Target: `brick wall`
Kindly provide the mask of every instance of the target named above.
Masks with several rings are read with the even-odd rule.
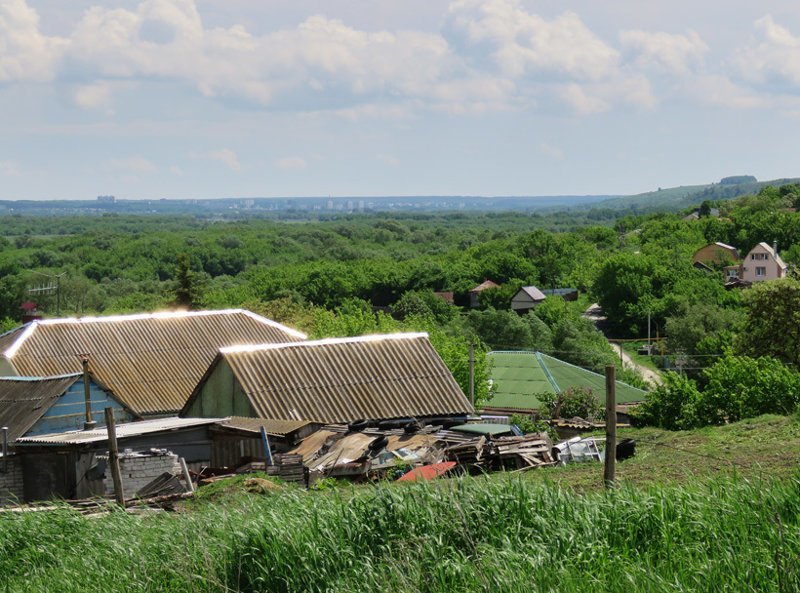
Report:
[[[181,476],[181,470],[178,456],[166,450],[154,450],[146,452],[127,452],[120,453],[120,466],[122,477],[124,494],[126,498],[132,497],[143,487],[165,472]],[[110,467],[107,467],[104,481],[106,493],[110,495],[114,493],[113,479]]]
[[[13,455],[8,457],[8,473],[3,473],[4,462],[0,456],[0,505],[14,504],[23,500],[23,479],[22,464],[19,458]]]

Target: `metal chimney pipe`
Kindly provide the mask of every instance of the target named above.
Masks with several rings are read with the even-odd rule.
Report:
[[[777,256],[778,252],[778,245],[777,240],[774,240],[772,246],[774,254],[775,255]]]
[[[93,419],[91,406],[90,383],[89,371],[88,370],[89,360],[88,356],[84,356],[81,358],[83,369],[83,377],[85,406],[85,415],[84,430],[92,430],[96,427],[96,423]]]

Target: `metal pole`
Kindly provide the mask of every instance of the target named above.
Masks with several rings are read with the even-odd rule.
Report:
[[[474,376],[475,359],[474,358],[474,346],[471,342],[469,345],[469,394],[470,402],[474,407],[475,401]]]
[[[651,335],[651,314],[649,310],[648,312],[648,354],[650,353]]]
[[[8,427],[2,427],[2,440],[3,462],[3,473],[8,473]]]
[[[96,427],[96,423],[93,419],[91,404],[90,380],[88,368],[89,362],[88,356],[83,356],[81,360],[83,368],[83,378],[85,407],[85,415],[84,430],[92,430]]]
[[[608,364],[605,368],[606,398],[606,442],[604,468],[604,483],[607,488],[613,487],[615,483],[616,429],[617,420],[616,407],[615,378],[615,366]]]
[[[266,461],[268,465],[273,465],[273,459],[271,449],[269,443],[268,437],[264,427],[262,426],[260,430],[262,441],[266,457]]]
[[[118,445],[116,435],[114,412],[112,407],[105,407],[105,416],[107,428],[109,451],[109,464],[111,468],[116,501],[124,508],[125,506],[125,500],[122,479],[119,462]]]

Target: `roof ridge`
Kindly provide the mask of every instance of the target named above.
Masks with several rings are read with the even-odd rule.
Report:
[[[321,346],[330,345],[352,343],[362,343],[390,341],[409,339],[429,338],[428,334],[424,332],[409,332],[405,333],[383,334],[374,334],[362,336],[327,338],[298,342],[292,342],[276,344],[263,344],[241,345],[222,348],[218,351],[222,354],[231,354],[292,348]]]

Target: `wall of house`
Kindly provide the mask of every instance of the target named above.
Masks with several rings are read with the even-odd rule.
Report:
[[[181,469],[178,456],[166,450],[138,452],[121,452],[119,458],[123,484],[123,490],[126,498],[132,497],[142,488],[166,472],[181,476]],[[108,496],[114,494],[113,478],[109,467],[107,465],[104,480],[105,492]],[[107,457],[99,457],[107,462]]]
[[[742,264],[742,270],[741,279],[751,282],[774,280],[781,278],[785,276],[785,270],[780,267],[770,251],[766,249],[761,245],[757,245],[746,256]],[[758,275],[756,269],[760,267],[764,267],[764,275]],[[753,254],[757,257],[763,255],[765,259],[754,259]]]
[[[223,358],[215,367],[203,384],[197,398],[193,401],[184,417],[215,418],[221,418],[230,416],[253,417],[258,416],[253,409],[247,397],[235,377],[228,363]]]
[[[79,379],[60,397],[24,436],[31,436],[83,429],[85,417],[85,400],[83,380]],[[125,409],[122,404],[112,397],[93,382],[90,382],[90,392],[92,416],[98,427],[105,426],[105,420],[104,411],[106,407],[113,407],[116,421],[120,423],[136,420],[132,414]]]
[[[13,504],[24,499],[24,488],[22,464],[19,458],[11,454],[7,460],[7,471],[2,457],[0,457],[0,505]]]

